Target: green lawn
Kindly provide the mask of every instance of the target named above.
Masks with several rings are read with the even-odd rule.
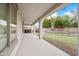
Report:
[[[64,35],[54,34],[44,34],[43,37],[44,39],[49,40],[56,40],[64,42],[71,45],[75,47],[77,44],[77,37],[75,37],[71,36],[73,37],[69,36],[69,37]]]

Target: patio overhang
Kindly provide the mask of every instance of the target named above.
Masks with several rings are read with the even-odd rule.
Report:
[[[18,6],[18,10],[23,19],[24,25],[32,25],[36,23],[38,21],[44,17],[48,16],[52,14],[64,6],[68,5],[66,4],[68,3],[44,3],[46,4],[42,3],[38,3],[34,4],[35,3],[28,3],[30,4],[26,3],[27,4],[23,3],[19,3],[17,4]]]

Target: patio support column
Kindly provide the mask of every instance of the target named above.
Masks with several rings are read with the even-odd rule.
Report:
[[[39,20],[39,39],[42,39],[42,24],[43,20]]]
[[[22,33],[24,33],[24,21],[22,21]]]
[[[36,30],[35,32],[36,28],[35,30],[35,25],[33,25],[33,34],[35,34]]]
[[[77,14],[78,26],[78,45],[77,50],[77,54],[79,57],[79,2],[78,5],[77,10]]]

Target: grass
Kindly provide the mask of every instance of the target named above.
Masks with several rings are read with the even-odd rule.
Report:
[[[55,34],[44,34],[43,37],[43,39],[48,40],[56,40],[61,41],[67,44],[69,44],[74,47],[78,46],[77,45],[77,41],[78,43],[77,38],[78,37],[70,36],[63,35]]]

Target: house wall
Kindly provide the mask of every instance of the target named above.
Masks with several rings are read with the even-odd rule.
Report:
[[[18,11],[17,14],[17,39],[20,40],[21,40],[23,36],[22,33],[22,19]]]
[[[15,40],[17,40],[17,10],[13,4],[10,4],[10,43],[11,43]]]
[[[15,48],[14,48],[13,53],[15,53],[16,50],[18,49],[16,47],[18,47],[22,38],[22,19],[19,13],[17,8],[15,8],[15,5],[11,3],[11,4],[0,4],[0,54],[4,54],[3,51],[10,51],[13,45],[12,44],[14,44],[15,41],[18,39],[17,45],[15,45]],[[9,50],[6,50],[8,46],[9,47]],[[5,25],[5,24],[7,24]],[[7,53],[5,52],[7,54]],[[5,27],[4,27],[5,26]]]
[[[21,41],[23,37],[22,26],[22,19],[18,11],[17,12],[17,37],[18,41],[17,44],[13,50],[11,54],[11,56],[15,56],[18,49]]]

